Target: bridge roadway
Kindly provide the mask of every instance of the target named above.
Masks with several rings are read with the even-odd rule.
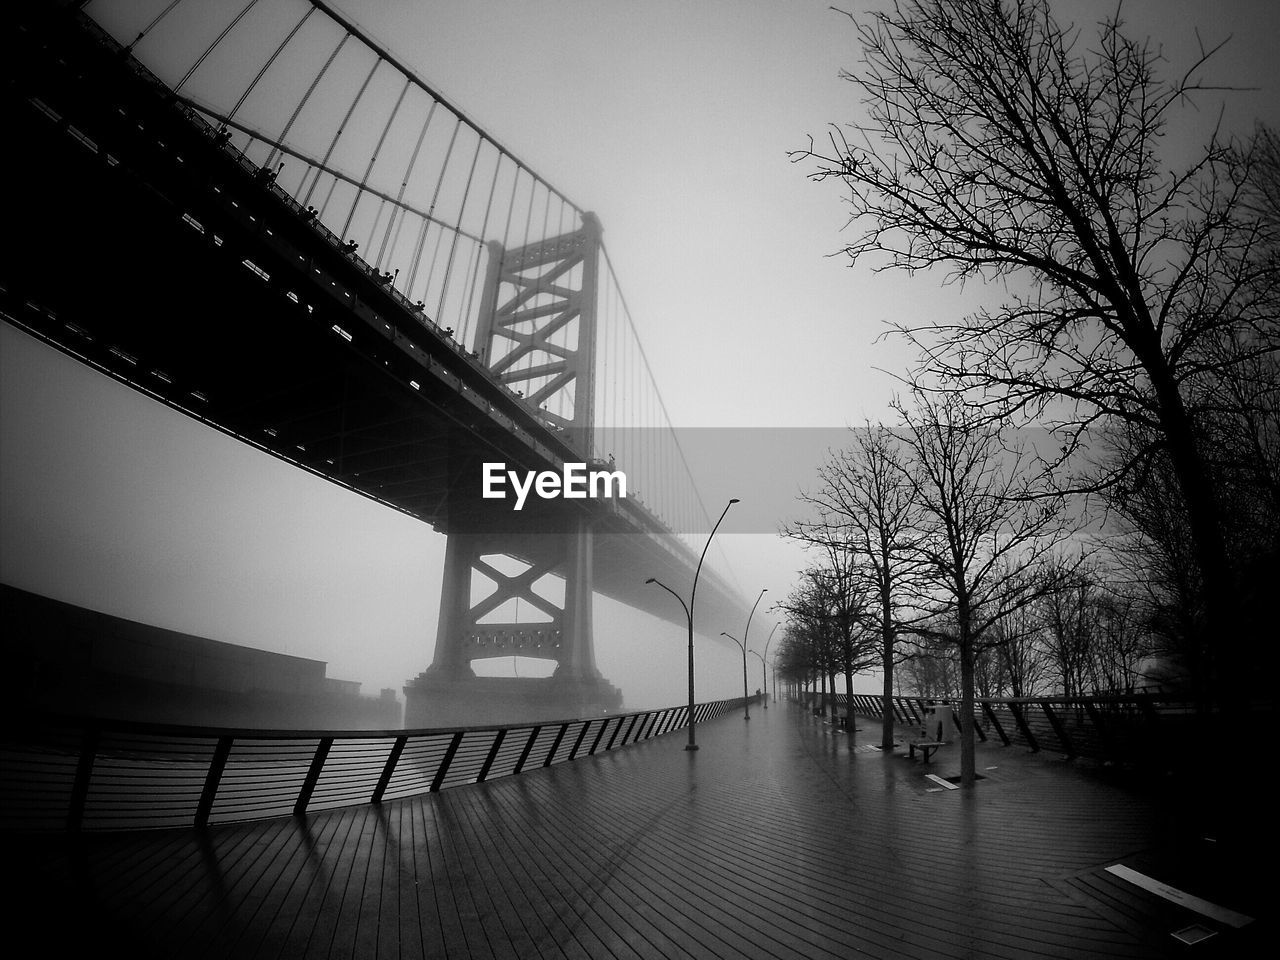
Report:
[[[132,957],[195,958],[339,957],[562,958],[952,958],[1247,957],[1272,931],[1266,918],[1235,930],[1146,891],[1104,870],[1118,862],[1170,885],[1260,918],[1275,883],[1249,874],[1216,872],[1207,852],[1177,839],[1170,795],[1138,789],[1086,768],[1010,747],[979,745],[981,780],[971,792],[945,789],[927,774],[952,775],[958,768],[957,747],[944,747],[929,765],[879,753],[872,722],[853,739],[795,707],[780,703],[745,722],[735,711],[699,727],[701,750],[692,756],[679,733],[567,764],[411,799],[206,830],[8,839],[5,860],[28,896],[8,899],[10,938],[27,928],[47,948],[43,956],[111,955],[113,945]],[[1170,934],[1197,922],[1219,933],[1193,949]]]
[[[665,592],[644,584],[651,575],[673,584],[690,582],[698,558],[641,499],[530,502],[520,513],[481,498],[481,461],[505,462],[510,469],[559,472],[564,463],[583,460],[568,433],[554,430],[450,335],[449,317],[427,319],[282,191],[267,183],[204,122],[84,19],[53,13],[25,4],[15,28],[0,32],[0,113],[8,142],[22,147],[0,152],[0,176],[12,189],[5,226],[12,240],[0,262],[0,318],[161,402],[296,466],[424,521],[438,531],[491,534],[496,549],[531,563],[563,565],[563,537],[585,515],[596,533],[592,571],[596,591],[683,627],[684,614]],[[739,622],[747,610],[738,592],[714,570],[703,570],[698,603],[705,623]]]

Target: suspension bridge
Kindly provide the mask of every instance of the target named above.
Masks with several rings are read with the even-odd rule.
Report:
[[[6,35],[9,137],[30,147],[5,157],[6,182],[17,185],[12,226],[25,240],[4,262],[3,309],[7,321],[166,404],[312,473],[423,521],[448,536],[434,661],[406,690],[408,725],[431,722],[433,704],[452,720],[560,717],[619,707],[619,694],[595,666],[591,603],[595,591],[683,626],[685,613],[647,578],[689,585],[713,524],[693,482],[603,240],[603,225],[333,8],[310,0],[136,3],[98,0],[24,12]],[[613,477],[611,496],[505,499],[485,497],[485,463],[516,473]],[[555,661],[553,678],[499,686],[474,678],[471,661],[515,654]],[[698,607],[709,623],[736,622],[747,607],[723,574],[708,567],[699,580]],[[493,715],[499,696],[513,697],[514,714]]]
[[[717,513],[699,500],[603,241],[604,226],[329,5],[305,0],[92,0],[9,10],[2,41],[6,176],[12,237],[0,270],[0,308],[7,322],[197,420],[448,535],[434,662],[409,689],[408,729],[360,732],[200,728],[6,712],[0,724],[0,829],[6,838],[6,928],[52,957],[113,950],[141,957],[1075,957],[1261,956],[1270,937],[1263,791],[1235,785],[1269,713],[1217,713],[1167,697],[979,702],[981,784],[956,791],[954,743],[916,759],[859,731],[854,714],[877,720],[882,701],[853,696],[838,727],[797,697],[738,721],[739,700],[618,713],[616,691],[594,666],[590,597],[596,591],[682,625],[684,613],[646,579],[689,583]],[[516,721],[431,728],[429,706],[455,690],[479,700],[471,661],[516,653],[556,663],[548,689],[513,697]],[[530,501],[527,512],[482,496],[481,464],[563,475],[569,464],[627,476],[627,495]],[[718,570],[703,570],[698,608],[706,623],[739,618],[747,606]],[[900,697],[890,706],[908,728],[930,705]],[[685,751],[677,730],[700,724],[703,750]],[[527,623],[505,613],[518,598],[542,616]],[[534,589],[549,574],[564,579],[563,598]],[[497,587],[477,599],[476,575]]]

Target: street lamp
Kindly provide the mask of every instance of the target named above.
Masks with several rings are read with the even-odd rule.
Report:
[[[748,640],[750,623],[755,610],[767,589],[763,587],[751,609],[744,632],[744,637],[741,642],[727,633],[721,633],[733,640],[743,649],[744,685],[744,703],[745,719],[749,720],[749,702],[746,702],[747,694],[747,687],[746,678],[747,664],[746,655],[747,651],[746,644]]]
[[[742,642],[732,635],[722,631],[721,635],[733,640],[739,647],[742,651],[743,657],[744,712],[744,719],[749,721],[749,703],[748,694],[746,649]]]
[[[764,709],[767,710],[769,701],[768,686],[767,667],[766,660],[769,646],[774,632],[776,632],[777,624],[775,624],[766,642],[764,653],[763,655],[755,651],[749,651],[760,659],[762,666],[762,677],[764,696]],[[775,681],[775,695],[776,693],[776,679]]]
[[[689,603],[686,605],[680,595],[656,578],[647,578],[646,583],[656,584],[677,598],[686,614],[688,627],[688,742],[684,750],[695,752],[698,748],[695,737],[694,634],[694,603],[698,578],[703,561],[712,538],[731,506],[741,501],[733,497],[728,502],[710,533],[701,555],[694,575]]]

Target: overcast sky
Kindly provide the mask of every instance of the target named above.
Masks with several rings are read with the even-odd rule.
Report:
[[[877,339],[893,316],[961,313],[990,292],[941,288],[938,277],[879,274],[838,258],[844,214],[833,186],[812,184],[786,154],[858,113],[855,91],[838,73],[858,65],[853,25],[823,2],[744,0],[507,0],[332,0],[349,17],[603,224],[605,241],[672,418],[679,426],[839,427],[887,417],[893,378],[910,360],[904,347]],[[329,661],[329,675],[397,689],[431,660],[444,540],[429,528],[238,444],[77,365],[4,325],[0,465],[0,578],[6,583],[166,627]],[[1227,85],[1257,88],[1227,96],[1226,126],[1246,130],[1257,116],[1277,123],[1279,4],[1265,0],[1146,0],[1123,5],[1133,34],[1154,36],[1178,65],[1197,48],[1233,36],[1211,75]],[[596,643],[602,673],[623,687],[629,708],[680,702],[680,629],[600,600]],[[802,560],[796,548],[771,536],[739,534],[723,538],[732,574],[750,601],[765,586],[770,600],[784,597]],[[739,653],[706,643],[700,660],[699,697],[732,696],[741,686]],[[1085,25],[1116,4],[1073,2],[1056,5]],[[761,641],[774,621],[762,606],[750,632]],[[1209,100],[1192,123],[1216,120],[1218,103]],[[752,477],[743,475],[741,497],[750,497]],[[760,475],[777,470],[765,457]]]

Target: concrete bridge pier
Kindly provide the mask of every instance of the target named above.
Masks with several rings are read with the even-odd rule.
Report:
[[[405,687],[405,727],[421,727],[536,722],[597,715],[622,709],[621,693],[599,674],[595,661],[592,628],[592,530],[584,518],[571,533],[531,536],[514,543],[500,535],[453,533],[448,538],[434,657],[428,669]],[[555,661],[553,676],[542,678],[477,677],[471,665],[474,660],[515,656]],[[492,620],[487,617],[513,598],[551,619],[542,621]],[[532,588],[542,576],[554,572],[565,577],[564,603],[560,608]],[[478,572],[498,585],[494,592],[472,604],[473,575]],[[526,565],[523,571],[507,575],[488,562],[495,555],[511,556]]]

